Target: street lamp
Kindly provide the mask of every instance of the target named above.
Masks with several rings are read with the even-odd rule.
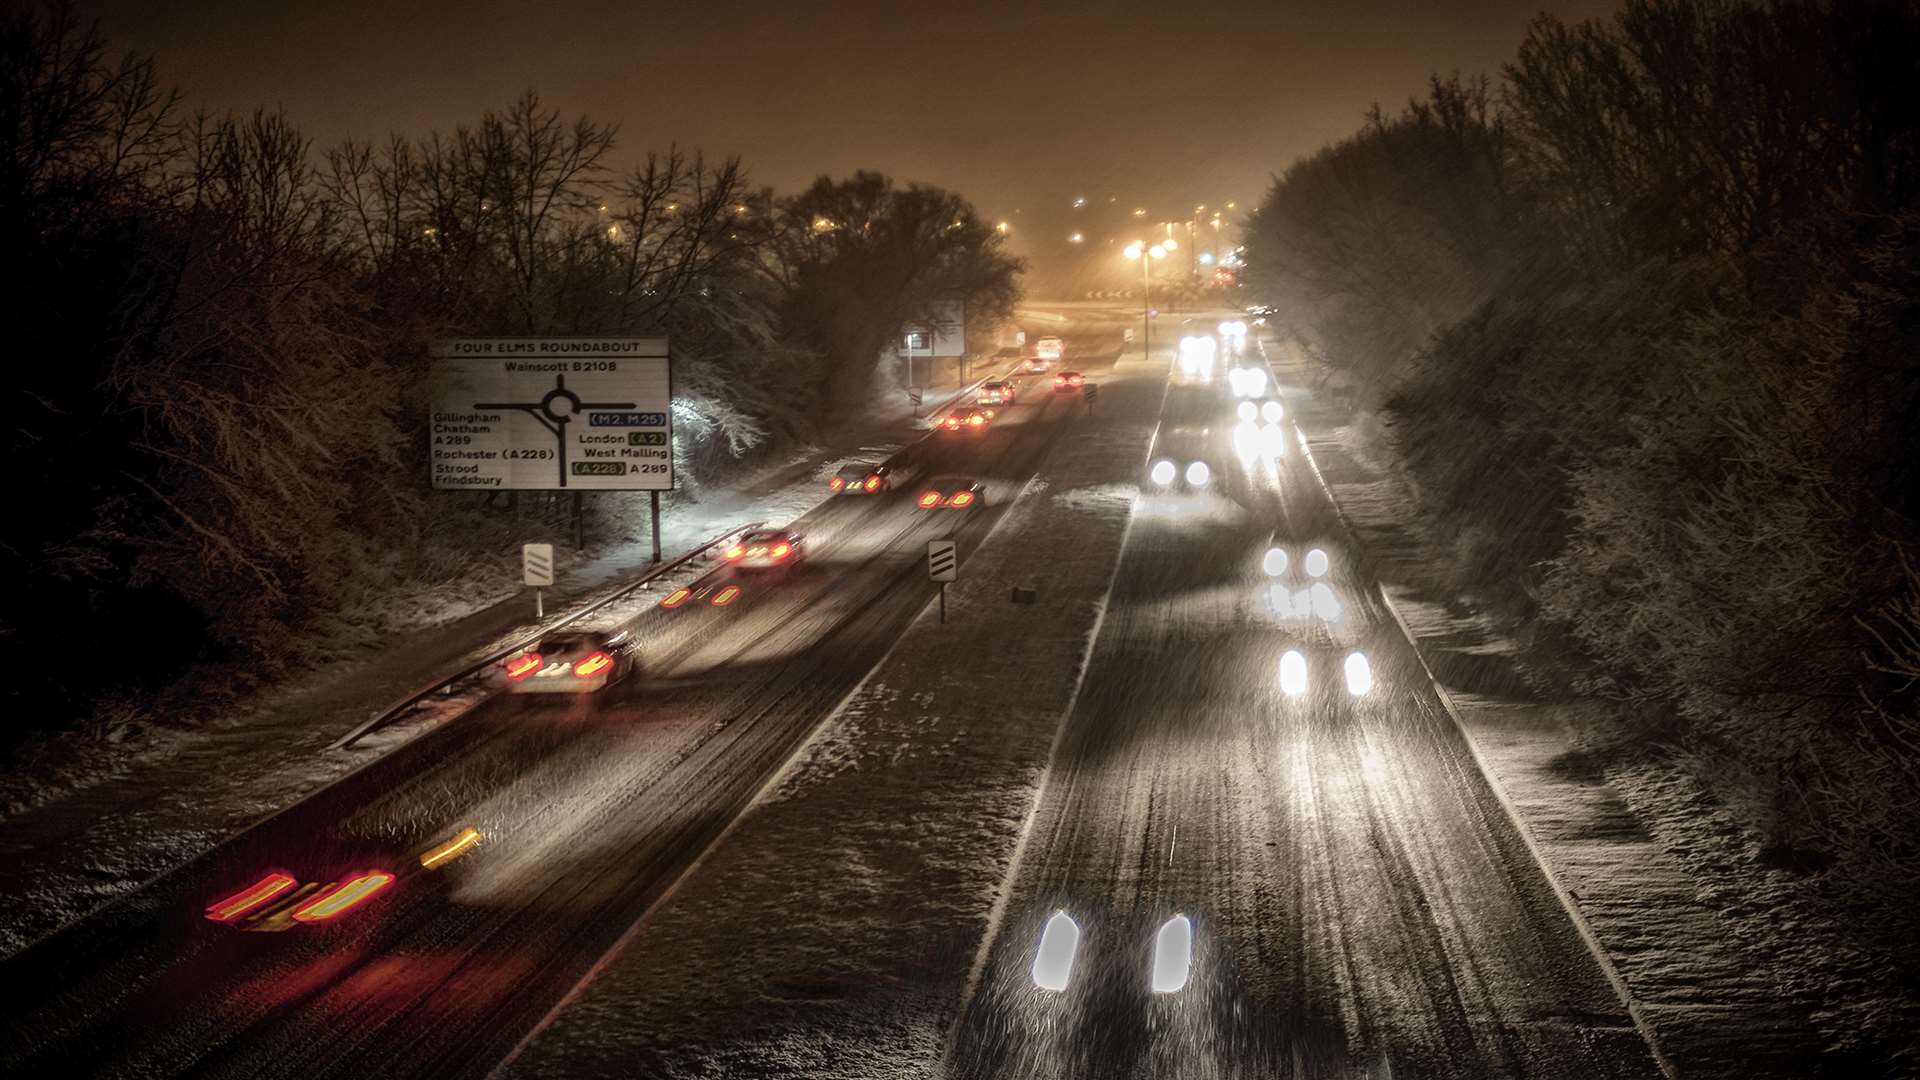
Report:
[[[1140,260],[1143,272],[1143,357],[1150,357],[1151,333],[1151,282],[1150,267],[1153,260],[1166,258],[1174,244],[1170,241],[1147,246],[1141,241],[1134,241],[1122,251],[1129,260]]]

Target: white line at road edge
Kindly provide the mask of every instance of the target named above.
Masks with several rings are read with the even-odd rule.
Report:
[[[963,1020],[976,993],[990,953],[998,937],[1024,857],[1032,829],[1054,769],[1054,765],[1079,695],[1110,604],[1112,590],[1125,554],[1140,496],[1135,494],[1105,590],[1075,676],[1075,681],[1066,706],[1062,710],[1040,779],[1037,784],[1004,877],[989,912],[981,943],[978,947],[943,1046],[938,1075],[946,1076]],[[1156,421],[1140,466],[1144,470],[1154,451],[1173,369],[1169,361]],[[1143,364],[1151,359],[1143,354]]]
[[[534,1039],[548,1029],[623,952],[654,916],[676,893],[790,775],[825,733],[833,729],[847,706],[860,695],[874,675],[882,669],[916,624],[923,620],[941,599],[938,593],[931,595],[907,626],[861,679],[827,713],[721,830],[595,963],[487,1075],[489,1079],[501,1077]],[[971,549],[977,553],[1012,515],[1021,497],[1025,496],[1039,474],[1038,465],[1019,494]]]
[[[1419,641],[1392,601],[1377,574],[1371,574],[1373,590],[1396,623],[1422,667],[1438,700],[1462,737],[1473,760],[1575,928],[1616,993],[1664,1075],[1672,1080],[1678,1080],[1679,1073],[1663,1051],[1654,1029],[1567,889],[1557,877],[1518,810],[1497,778],[1460,715],[1450,693],[1439,683],[1419,646]],[[1293,426],[1304,457],[1357,553],[1365,548],[1313,457],[1304,431],[1294,419]]]

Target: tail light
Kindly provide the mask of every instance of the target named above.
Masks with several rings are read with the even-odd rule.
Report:
[[[740,592],[739,586],[728,585],[718,592],[710,602],[714,606],[727,606],[736,599]]]
[[[524,679],[538,670],[542,666],[543,657],[536,653],[527,653],[508,662],[506,672],[509,679],[516,681]]]
[[[274,871],[248,887],[207,907],[205,913],[207,919],[218,922],[228,922],[267,903],[291,889],[297,884],[296,879],[284,872]]]
[[[939,504],[941,497],[938,492],[932,491],[927,491],[918,499],[918,505],[922,508],[932,508]]]
[[[726,549],[724,553],[724,557],[729,560],[733,560],[741,558],[745,553],[746,549],[741,544],[735,544]]]
[[[876,491],[880,486],[882,482],[882,477],[876,474],[866,478],[864,485],[865,489],[869,492]]]
[[[986,418],[978,413],[969,418],[969,423],[974,426],[981,426],[986,422]]]
[[[427,851],[420,856],[420,866],[430,870],[435,869],[458,858],[477,845],[481,838],[479,831],[471,826],[464,828],[450,840]]]
[[[605,673],[609,673],[616,661],[604,651],[597,651],[582,660],[574,666],[574,675],[579,678],[593,678]]]
[[[829,480],[830,491],[838,492],[845,487],[846,482],[844,478],[836,476]]]
[[[786,543],[781,543],[773,546],[768,553],[769,557],[776,560],[785,558],[791,551],[791,545]]]
[[[974,500],[975,496],[973,492],[969,491],[962,491],[954,495],[950,500],[949,505],[955,507],[965,507],[971,504]]]
[[[293,909],[289,916],[295,921],[306,923],[327,921],[342,915],[363,903],[390,885],[395,879],[393,874],[385,871],[361,871],[341,882],[321,890],[313,897]]]
[[[1075,376],[1069,381],[1073,384],[1071,385],[1080,386],[1084,384],[1084,376]]]
[[[675,590],[661,601],[660,606],[666,609],[676,608],[685,602],[691,594],[691,589],[683,587]]]
[[[957,418],[950,417],[945,420],[944,426],[949,430],[958,430],[960,425]]]

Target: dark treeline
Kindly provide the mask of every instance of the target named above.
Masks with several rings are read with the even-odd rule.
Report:
[[[1614,19],[1575,25],[1540,17],[1498,82],[1435,79],[1427,95],[1285,171],[1250,224],[1249,259],[1257,290],[1296,316],[1295,333],[1375,408],[1429,525],[1451,549],[1461,586],[1506,611],[1589,692],[1615,698],[1625,745],[1649,746],[1691,766],[1784,857],[1812,871],[1913,969],[1920,966],[1920,814],[1920,724],[1915,694],[1920,668],[1920,378],[1920,6],[1908,0],[1781,2],[1634,0]]]
[[[35,674],[7,682],[10,735],[88,722],[102,701],[189,685],[186,672],[212,667],[201,688],[325,653],[384,599],[503,557],[522,517],[551,501],[523,496],[513,509],[474,493],[432,493],[427,478],[427,342],[469,334],[669,334],[674,341],[677,449],[684,477],[711,478],[748,455],[804,439],[868,398],[881,352],[907,320],[926,319],[939,299],[960,298],[977,326],[1010,313],[1020,265],[962,197],[865,173],[784,198],[752,185],[741,162],[669,150],[617,171],[614,126],[562,116],[531,93],[456,130],[316,150],[286,116],[214,117],[188,111],[142,56],[115,57],[95,29],[57,6],[0,17],[0,238],[16,270],[6,318],[12,508],[0,526],[0,636],[9,665]]]

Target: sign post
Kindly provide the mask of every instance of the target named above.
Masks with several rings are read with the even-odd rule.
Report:
[[[957,580],[957,554],[955,541],[948,539],[928,541],[928,567],[930,579],[940,584],[940,621],[943,625],[946,620],[946,608],[945,599],[947,583]]]
[[[550,543],[540,544],[523,544],[523,583],[536,589],[536,618],[544,618],[543,589],[554,584],[554,568],[553,547]]]

